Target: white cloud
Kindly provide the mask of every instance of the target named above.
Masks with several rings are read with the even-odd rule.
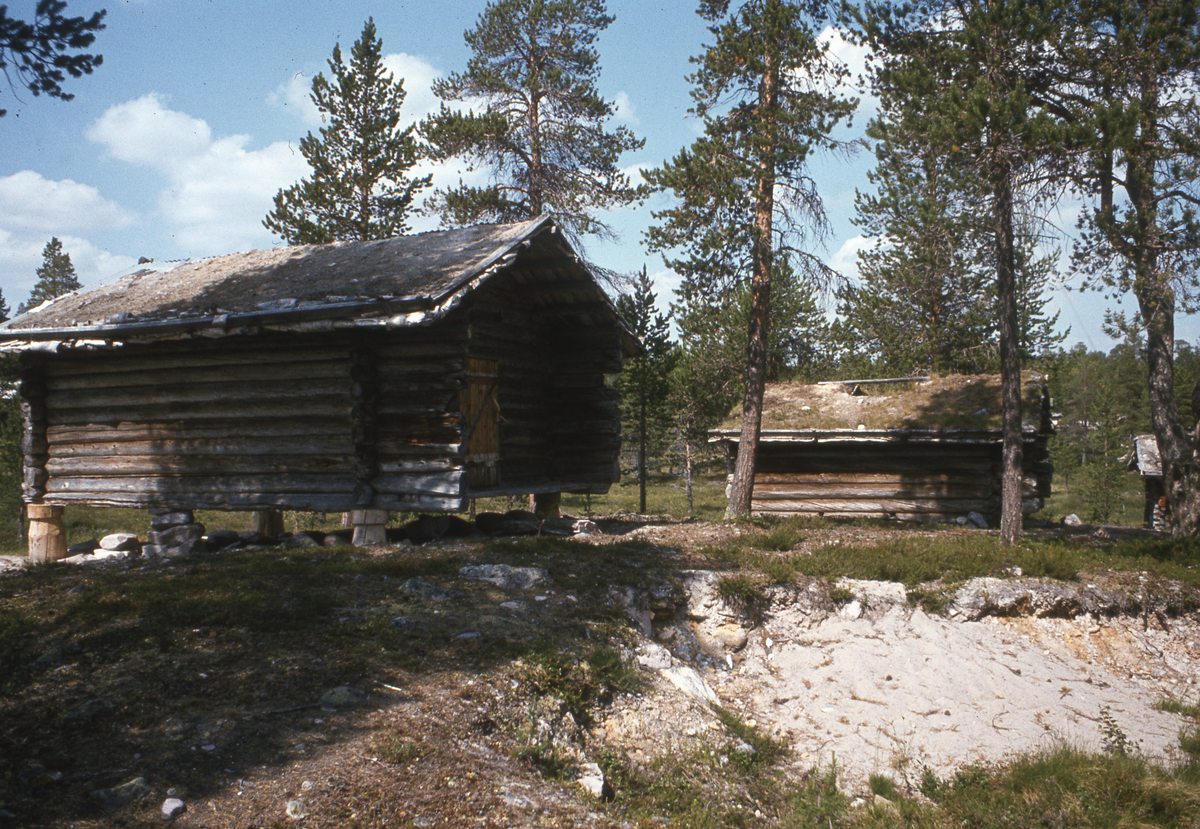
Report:
[[[857,281],[859,277],[858,264],[858,253],[875,245],[876,237],[867,237],[860,234],[845,241],[837,251],[828,259],[827,264],[837,272],[853,281]]]
[[[302,72],[296,72],[285,82],[279,85],[274,92],[268,95],[267,102],[272,105],[284,108],[305,125],[316,128],[322,124],[319,111],[312,101],[310,96],[313,77]]]
[[[161,217],[186,255],[223,253],[265,243],[266,231],[260,226],[276,192],[308,174],[308,166],[296,147],[280,141],[261,149],[248,149],[249,136],[235,135],[215,139],[207,122],[165,107],[154,93],[110,108],[88,129],[87,137],[103,145],[114,158],[161,172],[167,180],[158,200]]]
[[[0,178],[0,227],[21,233],[36,236],[47,236],[88,230],[117,228],[127,226],[135,220],[133,214],[111,201],[104,198],[96,188],[67,179],[52,182],[30,169]]]
[[[212,141],[210,128],[205,121],[166,108],[157,94],[151,93],[140,98],[110,107],[86,132],[86,137],[104,146],[112,158],[163,170],[171,170],[178,164],[203,152]]]
[[[632,127],[638,126],[640,122],[637,116],[635,108],[627,93],[623,89],[617,95],[614,101],[615,115],[616,122],[622,124]]]
[[[402,79],[406,97],[402,110],[403,122],[414,123],[439,110],[441,100],[434,95],[431,88],[434,80],[440,76],[440,72],[428,62],[422,58],[404,53],[397,53],[384,56],[383,65],[392,72],[395,78]]]
[[[13,312],[28,297],[36,282],[36,271],[43,263],[43,250],[52,235],[56,235],[62,243],[63,251],[70,256],[78,278],[85,287],[92,286],[135,264],[136,260],[128,256],[115,255],[98,247],[88,240],[73,235],[53,234],[44,235],[16,234],[0,227],[0,282],[3,288],[3,298]]]

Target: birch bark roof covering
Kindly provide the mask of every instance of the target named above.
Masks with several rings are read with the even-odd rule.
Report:
[[[483,280],[520,260],[526,270],[537,270],[540,281],[569,283],[572,288],[564,304],[611,321],[619,319],[613,306],[587,269],[555,229],[551,219],[543,217],[521,223],[470,227],[367,242],[350,242],[260,250],[142,268],[111,285],[58,297],[0,327],[0,342],[83,336],[117,339],[165,331],[308,320],[357,319],[400,328],[440,317]]]

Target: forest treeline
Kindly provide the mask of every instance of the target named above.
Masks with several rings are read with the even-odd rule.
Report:
[[[634,288],[617,302],[624,316],[646,343],[646,354],[629,362],[616,382],[623,399],[623,466],[627,486],[649,479],[678,478],[677,485],[691,487],[691,467],[714,460],[706,434],[735,410],[742,393],[746,293],[724,306],[691,302],[685,287],[676,293],[666,315],[645,272],[634,278]],[[1133,329],[1105,326],[1111,337],[1125,336],[1107,351],[1091,350],[1081,342],[1065,348],[1067,333],[1055,333],[1043,311],[1046,304],[1038,283],[1035,295],[1024,297],[1025,367],[1045,375],[1056,431],[1050,443],[1057,492],[1073,494],[1072,504],[1083,504],[1079,517],[1087,521],[1141,524],[1142,511],[1129,512],[1121,494],[1142,490],[1142,482],[1127,466],[1136,436],[1153,433],[1147,384],[1148,370],[1146,348]],[[784,279],[774,308],[769,367],[771,382],[814,383],[820,381],[914,376],[929,373],[932,359],[917,337],[895,337],[890,346],[863,336],[863,324],[852,301],[861,290],[842,291],[841,315],[830,323],[813,294],[796,281]],[[995,374],[1000,370],[994,328],[976,322],[991,317],[985,297],[971,314],[962,317],[977,326],[975,338],[964,342],[952,363],[932,373]],[[1200,348],[1177,341],[1174,360],[1175,391],[1185,424],[1197,424],[1191,395],[1200,377]],[[906,313],[892,316],[892,328],[915,325],[920,311],[908,305]],[[878,294],[869,300],[878,309]]]
[[[445,227],[550,217],[586,259],[589,240],[614,238],[610,211],[659,205],[641,242],[681,279],[665,313],[645,272],[628,280],[588,263],[620,295],[617,305],[647,346],[619,377],[629,467],[644,491],[649,471],[666,463],[683,468],[686,485],[709,428],[740,407],[740,451],[731,481],[728,516],[748,514],[766,382],[889,375],[1000,372],[1004,390],[1001,540],[1012,545],[1020,534],[1020,380],[1022,367],[1046,370],[1061,425],[1055,457],[1060,482],[1087,496],[1088,518],[1110,519],[1132,436],[1153,431],[1159,443],[1174,534],[1200,536],[1200,455],[1190,402],[1196,374],[1193,349],[1174,340],[1175,315],[1200,308],[1200,95],[1200,0],[987,2],[770,0],[698,1],[710,37],[691,60],[688,146],[634,180],[622,156],[645,145],[628,127],[614,124],[616,105],[600,93],[599,35],[615,20],[602,0],[492,0],[463,37],[470,53],[465,67],[433,82],[440,108],[417,124],[403,125],[404,85],[384,67],[382,40],[371,18],[345,56],[339,43],[310,92],[324,124],[298,144],[312,174],[279,192],[263,224],[289,244],[374,239],[405,231],[412,213],[437,217]],[[837,157],[869,150],[876,158],[871,191],[858,193],[856,222],[873,244],[859,254],[857,281],[848,281],[815,254],[830,227],[810,166],[816,156]],[[1072,347],[1045,302],[1050,285],[1067,280],[1137,307],[1133,316],[1105,320],[1120,344],[1105,354]],[[451,162],[486,173],[485,184],[435,187],[422,162]],[[872,52],[864,78],[856,79],[830,46],[834,23],[844,40]],[[862,94],[875,102],[864,129],[849,131]],[[1078,218],[1073,230],[1050,220],[1062,206]],[[20,473],[6,468],[2,498],[9,498]],[[46,268],[61,254],[51,243]]]

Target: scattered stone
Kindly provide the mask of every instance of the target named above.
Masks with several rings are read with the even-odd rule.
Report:
[[[161,806],[160,815],[163,821],[172,821],[187,812],[187,806],[183,801],[177,798],[167,798]]]
[[[540,530],[541,534],[559,537],[569,537],[575,534],[574,524],[576,523],[574,518],[549,518],[541,522]]]
[[[104,811],[111,812],[142,798],[150,794],[151,790],[144,777],[138,777],[119,786],[94,790],[90,795],[92,799],[96,801]]]
[[[459,573],[463,578],[488,581],[504,589],[525,589],[535,586],[548,578],[548,573],[544,568],[530,567],[514,567],[504,564],[498,565],[479,565],[467,566],[460,569]]]
[[[171,511],[156,515],[152,515],[151,524],[151,530],[156,531],[163,531],[182,526],[193,524],[195,519],[192,511]]]
[[[111,551],[123,551],[130,552],[139,550],[141,545],[136,534],[130,533],[115,533],[106,536],[99,541],[99,547],[104,550]]]
[[[874,794],[872,801],[872,808],[877,811],[883,812],[889,815],[900,817],[900,811],[895,803],[879,794]]]
[[[239,532],[238,535],[243,544],[251,545],[252,544],[267,544],[271,541],[270,537],[259,531],[253,530]]]
[[[324,537],[323,533],[310,532],[304,531],[287,537],[284,542],[285,546],[302,549],[323,547]]]
[[[288,801],[286,805],[286,813],[288,817],[294,820],[298,820],[307,816],[307,812],[302,800],[296,799]]]
[[[445,537],[452,538],[464,538],[475,537],[482,534],[475,524],[456,515],[448,515],[447,518],[449,519]]]
[[[171,555],[171,548],[150,544],[146,544],[142,546],[142,555],[147,558],[165,557]]]
[[[352,544],[353,534],[353,530],[338,530],[332,532],[326,533],[323,542],[323,546],[328,547],[334,547]]]
[[[89,540],[68,546],[66,551],[68,558],[83,555],[90,555],[99,545],[98,539],[91,539]]]
[[[48,649],[34,661],[34,668],[38,670],[47,670],[60,665],[65,662],[69,651],[79,649],[78,644],[68,645],[59,644]]]
[[[505,601],[500,604],[500,607],[517,612],[523,612],[527,609],[527,605],[523,602],[517,601]]]
[[[647,640],[642,642],[635,655],[636,660],[639,666],[647,670],[663,670],[671,667],[673,659],[670,652],[662,646]]]
[[[405,582],[400,589],[401,594],[409,597],[437,601],[446,601],[465,597],[465,593],[454,589],[441,587],[413,578]]]
[[[600,528],[596,526],[596,522],[583,518],[579,518],[570,527],[575,531],[575,535],[594,535],[600,531]]]
[[[587,791],[595,797],[602,800],[611,800],[613,796],[613,790],[606,780],[602,770],[598,764],[589,762],[580,765],[580,772],[577,782]]]
[[[667,669],[662,671],[662,675],[686,695],[699,701],[715,704],[719,701],[716,695],[694,668],[687,666],[680,666]]]
[[[839,611],[839,615],[846,620],[853,621],[862,617],[863,613],[863,605],[859,600],[855,599],[842,607]]]
[[[206,536],[206,542],[209,548],[213,550],[225,550],[240,545],[242,542],[240,535],[237,531],[226,529],[219,529],[211,532]]]
[[[391,625],[399,630],[407,630],[412,628],[412,624],[406,617],[396,617],[391,620]]]
[[[1062,520],[1062,524],[1069,526],[1081,526],[1083,522],[1081,520],[1078,516],[1074,514],[1066,515]]]
[[[416,543],[422,543],[439,539],[446,535],[451,526],[450,515],[422,515],[403,527],[405,537]]]
[[[988,523],[985,517],[976,511],[968,512],[967,518],[970,523],[977,528],[982,529],[988,528]]]
[[[193,552],[202,547],[205,530],[204,525],[199,523],[190,523],[173,527],[163,530],[152,530],[148,535],[148,546],[164,548],[167,556],[184,555]]]
[[[906,589],[903,583],[840,578],[834,583],[837,588],[849,591],[866,606],[873,608],[890,605],[906,605],[908,600]]]
[[[458,639],[469,639],[480,638],[482,634],[477,631],[469,631],[457,635],[455,638]]]
[[[61,781],[64,776],[62,772],[49,770],[42,766],[36,765],[25,769],[15,776],[15,782],[21,787],[44,785]]]
[[[475,515],[475,524],[478,530],[486,534],[492,535],[501,533],[506,519],[504,515],[493,512],[484,512]]]
[[[327,691],[320,699],[320,704],[322,708],[337,710],[359,707],[367,701],[369,695],[362,690],[348,686],[340,686]]]
[[[504,521],[501,528],[501,532],[506,535],[535,535],[540,532],[542,523],[536,514],[523,510],[512,510],[504,514]]]
[[[5,827],[5,828],[16,825],[16,818],[14,814],[6,809],[0,809],[0,827]]]
[[[725,651],[734,652],[741,650],[746,644],[748,640],[748,634],[741,626],[731,622],[720,625],[712,632],[711,636]]]
[[[94,698],[85,701],[74,707],[63,716],[63,721],[73,721],[88,720],[105,711],[115,708],[115,703],[105,698]]]

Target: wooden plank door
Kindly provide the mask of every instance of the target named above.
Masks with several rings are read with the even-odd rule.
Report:
[[[500,413],[498,399],[500,365],[498,361],[475,358],[468,358],[467,385],[464,394],[464,412],[467,428],[467,471],[468,483],[472,488],[499,485],[499,431]]]

